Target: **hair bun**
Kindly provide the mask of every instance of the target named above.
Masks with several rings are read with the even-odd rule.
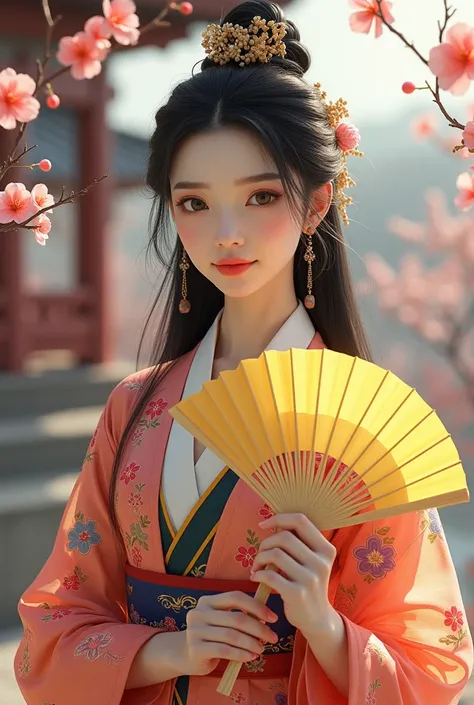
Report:
[[[248,27],[256,15],[267,21],[283,22],[286,29],[286,35],[284,39],[286,54],[284,58],[276,56],[271,59],[271,64],[277,64],[289,71],[302,75],[309,69],[311,61],[309,51],[300,41],[300,32],[294,23],[286,19],[280,6],[268,0],[244,0],[229,11],[222,19],[220,24],[230,23]],[[206,57],[203,63],[203,69],[216,65]]]

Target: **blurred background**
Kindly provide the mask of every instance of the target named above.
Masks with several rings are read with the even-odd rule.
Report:
[[[54,168],[31,182],[43,181],[58,199],[62,186],[77,190],[108,171],[109,177],[76,202],[54,210],[48,247],[38,247],[30,232],[0,234],[0,593],[0,703],[10,705],[22,702],[11,675],[11,661],[20,633],[15,603],[49,554],[64,505],[109,391],[134,368],[139,337],[147,310],[160,280],[159,268],[145,257],[151,199],[144,186],[148,142],[155,112],[175,84],[189,76],[194,64],[202,58],[201,34],[207,23],[216,20],[234,1],[195,0],[193,14],[186,17],[174,11],[169,17],[172,25],[146,35],[147,44],[112,54],[99,78],[79,82],[63,77],[53,86],[62,99],[59,110],[43,109],[29,127],[29,143],[38,145],[34,159],[50,158]],[[474,474],[474,210],[461,215],[454,205],[456,176],[474,163],[450,152],[461,136],[448,128],[426,90],[407,96],[400,89],[405,80],[420,85],[431,76],[412,52],[386,30],[380,39],[350,32],[348,0],[297,0],[284,2],[287,15],[297,24],[314,60],[307,79],[321,82],[331,99],[346,98],[353,121],[361,130],[364,159],[353,159],[349,169],[357,182],[346,235],[361,306],[377,362],[415,386],[442,417],[459,448],[469,478]],[[0,70],[8,66],[34,75],[34,58],[41,55],[45,29],[40,0],[21,0],[3,12],[0,30]],[[474,627],[474,512],[470,504],[441,512],[462,589],[468,617]],[[396,0],[392,9],[398,27],[425,55],[437,42],[443,0]],[[51,13],[65,15],[57,36],[72,34],[82,28],[85,19],[102,11],[99,0],[51,0]],[[463,123],[474,118],[474,84],[462,99],[443,94],[446,107]],[[136,0],[142,24],[156,16],[164,4],[154,0]],[[453,0],[458,20],[474,24],[473,0]],[[8,151],[10,135],[0,128],[0,162]],[[462,703],[474,703],[472,688]]]

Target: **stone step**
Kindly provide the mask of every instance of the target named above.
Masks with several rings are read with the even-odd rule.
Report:
[[[0,574],[2,578],[2,598],[0,602],[0,629],[18,625],[17,603],[22,593],[39,572],[52,549],[58,528],[66,503],[78,474],[76,469],[37,477],[31,475],[25,478],[2,481],[0,496],[0,535],[3,539],[0,543]]]
[[[112,363],[101,365],[95,365],[74,369],[31,372],[20,375],[0,373],[0,421],[27,416],[33,416],[71,408],[73,406],[77,408],[100,405],[104,405],[111,391],[121,380],[133,371],[131,365],[126,363]]]
[[[103,408],[102,406],[67,409],[35,416],[26,416],[0,423],[0,483],[7,479],[22,479],[26,482],[31,477],[37,478],[42,475],[60,471],[63,467],[81,467],[86,452]]]

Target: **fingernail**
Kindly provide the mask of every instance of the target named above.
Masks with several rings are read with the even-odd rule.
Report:
[[[278,615],[270,611],[268,613],[268,621],[272,622],[276,622],[278,619]]]

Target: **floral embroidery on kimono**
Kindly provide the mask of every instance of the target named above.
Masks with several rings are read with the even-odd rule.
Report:
[[[122,658],[110,650],[109,647],[113,640],[111,633],[95,633],[85,638],[76,648],[73,654],[78,657],[83,656],[89,661],[95,661],[100,658],[104,659],[108,662],[115,665],[121,662]]]
[[[235,555],[235,560],[241,563],[242,567],[246,569],[252,567],[260,546],[260,541],[257,535],[252,529],[247,529],[246,545],[241,545],[239,546]]]
[[[73,590],[78,591],[81,585],[81,584],[86,582],[88,578],[86,574],[84,574],[80,567],[76,565],[72,573],[65,576],[62,582],[62,586],[68,591]]]
[[[468,634],[467,629],[463,628],[464,624],[464,617],[463,612],[454,606],[444,612],[445,619],[443,624],[450,629],[450,633],[440,638],[439,642],[454,647],[454,650],[458,649]]]
[[[102,539],[100,535],[95,531],[96,522],[91,520],[86,520],[83,513],[80,512],[75,515],[76,522],[73,528],[68,531],[68,550],[72,551],[76,550],[83,555],[85,555],[89,553],[92,547],[96,546],[101,543]]]
[[[380,684],[379,679],[375,679],[374,681],[370,683],[369,689],[366,700],[366,705],[377,705],[376,690],[381,687],[381,682]]]
[[[365,546],[354,549],[354,555],[358,561],[358,571],[365,576],[363,581],[370,584],[375,580],[381,579],[385,577],[387,573],[395,569],[395,560],[396,552],[392,545],[394,541],[393,537],[386,536],[390,531],[390,527],[385,526],[375,531],[377,532],[367,538]]]
[[[15,674],[27,705],[49,704],[166,705],[177,702],[172,681],[141,689],[127,690],[127,678],[138,651],[156,634],[183,628],[188,611],[182,599],[188,588],[173,597],[171,589],[161,589],[158,580],[153,598],[159,618],[148,622],[140,601],[140,589],[129,573],[134,571],[177,579],[185,574],[212,580],[244,580],[266,532],[257,527],[269,510],[244,483],[231,483],[231,473],[225,473],[209,499],[211,504],[219,497],[218,522],[211,510],[197,518],[185,543],[176,541],[171,530],[166,552],[163,548],[164,521],[160,523],[160,480],[171,423],[168,411],[181,397],[194,352],[174,365],[166,379],[166,398],[159,388],[143,411],[144,426],[137,428],[141,435],[127,442],[117,484],[117,512],[129,564],[125,570],[123,556],[118,552],[108,506],[111,470],[126,420],[149,371],[143,371],[130,376],[111,393],[89,450],[94,454],[85,464],[72,491],[52,554],[34,582],[25,592],[18,608],[26,632],[15,657]],[[373,523],[338,530],[333,539],[339,562],[331,577],[329,593],[347,628],[349,665],[353,675],[348,698],[341,695],[317,662],[301,632],[295,631],[292,655],[284,651],[286,641],[277,654],[268,652],[243,666],[230,703],[241,705],[388,705],[448,704],[458,701],[467,682],[473,661],[472,643],[466,623],[463,604],[446,540],[441,535],[433,513],[414,514],[391,518],[389,525]],[[216,677],[181,677],[183,705],[215,705],[223,699],[216,695]],[[271,678],[264,675],[272,658],[289,664],[288,671]],[[442,569],[444,579],[435,585],[433,575]],[[422,521],[430,518],[425,531],[420,531]]]
[[[422,531],[427,531],[427,536],[430,543],[434,543],[437,539],[443,541],[444,539],[444,534],[438,511],[435,509],[430,509],[423,513],[424,518],[421,523],[421,527]]]

